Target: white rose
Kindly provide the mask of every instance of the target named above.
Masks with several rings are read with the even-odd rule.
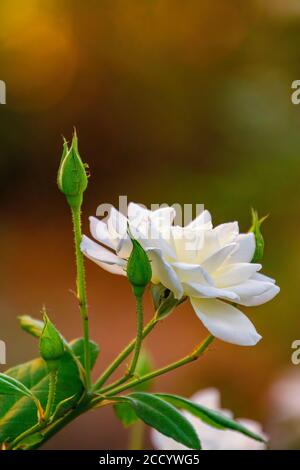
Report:
[[[273,279],[258,273],[262,266],[251,262],[255,251],[255,241],[253,233],[239,234],[238,222],[222,224],[213,228],[209,211],[204,211],[186,227],[174,226],[175,211],[171,206],[151,211],[131,202],[128,207],[128,218],[113,208],[106,222],[90,217],[90,226],[92,235],[99,244],[84,236],[80,247],[86,256],[108,271],[115,274],[126,275],[126,264],[132,248],[131,240],[128,234],[128,225],[132,234],[137,237],[151,260],[153,285],[160,283],[172,292],[177,300],[186,295],[190,300],[196,314],[213,336],[228,342],[246,346],[255,345],[261,338],[248,318],[238,309],[228,302],[248,306],[260,305],[272,299],[280,290]]]
[[[254,440],[240,433],[229,430],[221,430],[210,426],[187,412],[183,412],[184,416],[191,422],[197,433],[201,442],[203,450],[263,450],[267,448],[265,444]],[[195,394],[190,400],[198,404],[220,412],[230,418],[234,418],[230,410],[220,409],[220,395],[217,389],[210,388],[201,391]],[[182,450],[187,448],[172,439],[159,433],[157,430],[151,429],[151,436],[154,447],[159,450]],[[246,419],[238,419],[237,421],[251,431],[258,434],[266,439],[266,436],[263,436],[261,425],[254,421]]]

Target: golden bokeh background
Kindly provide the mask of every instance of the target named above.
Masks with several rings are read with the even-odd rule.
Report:
[[[61,151],[61,134],[70,137],[74,124],[79,134],[81,155],[89,164],[91,175],[83,212],[84,229],[88,233],[88,216],[94,214],[98,205],[104,202],[117,204],[119,194],[139,203],[203,203],[212,213],[215,224],[238,219],[242,231],[250,225],[250,206],[270,216],[264,227],[266,245],[263,272],[276,278],[282,293],[271,303],[247,311],[264,339],[254,348],[244,348],[217,341],[206,355],[196,363],[157,380],[155,389],[189,395],[204,387],[213,386],[220,388],[225,406],[234,410],[236,415],[257,419],[268,427],[269,413],[268,392],[270,385],[282,371],[291,368],[291,342],[300,337],[299,295],[298,290],[300,258],[299,242],[300,214],[299,184],[300,176],[300,108],[291,103],[291,82],[300,78],[300,8],[297,1],[187,0],[87,0],[2,0],[0,6],[0,77],[7,85],[7,105],[0,105],[0,126],[1,292],[0,300],[1,338],[6,341],[8,366],[28,360],[38,354],[36,341],[19,330],[16,316],[22,314],[38,316],[44,303],[56,325],[70,339],[80,335],[80,322],[76,301],[73,294],[75,273],[71,224],[68,209],[55,183]],[[87,261],[87,275],[92,337],[101,344],[101,353],[95,369],[95,377],[135,333],[134,303],[126,279],[116,278]],[[111,410],[107,408],[82,417],[46,444],[47,449],[126,449],[128,437]],[[156,366],[161,366],[189,352],[205,336],[205,330],[187,303],[159,326],[147,342]],[[148,298],[146,316],[150,318],[152,307]]]

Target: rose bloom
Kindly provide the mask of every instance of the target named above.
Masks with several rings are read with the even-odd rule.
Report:
[[[240,234],[238,222],[226,223],[213,227],[210,213],[205,210],[190,223],[184,227],[173,224],[176,213],[173,207],[166,207],[151,211],[131,202],[128,207],[128,218],[112,207],[107,222],[90,216],[90,225],[91,233],[96,242],[84,236],[80,247],[86,256],[111,273],[122,275],[126,275],[126,265],[132,249],[132,244],[128,233],[137,238],[147,253],[152,265],[152,284],[161,284],[167,289],[173,292],[175,298],[188,297],[196,314],[212,335],[224,341],[245,346],[255,345],[261,338],[251,321],[237,308],[228,302],[250,307],[262,304],[270,300],[279,292],[279,288],[271,278],[259,273],[262,264],[251,263],[255,250],[255,239],[253,233]]]
[[[195,429],[200,439],[203,450],[266,450],[266,444],[254,440],[242,434],[235,431],[217,429],[206,424],[196,417],[187,412],[183,412],[184,416],[189,420]],[[200,391],[190,398],[195,403],[220,412],[230,418],[234,418],[230,410],[220,409],[220,394],[218,389],[211,388]],[[179,443],[153,429],[151,431],[151,439],[155,449],[162,450],[183,450],[187,448]],[[261,425],[254,421],[246,419],[239,419],[236,421],[255,433],[266,439],[266,436],[263,435]]]

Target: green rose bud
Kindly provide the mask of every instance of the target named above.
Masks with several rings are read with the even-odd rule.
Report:
[[[63,150],[57,180],[58,186],[61,191],[66,197],[71,208],[76,209],[80,208],[82,203],[83,193],[86,189],[88,184],[88,177],[86,171],[86,166],[81,159],[78,150],[78,140],[75,130],[70,149],[69,149],[66,141],[64,139]]]
[[[40,320],[37,320],[27,315],[22,316],[18,317],[19,323],[20,321],[20,326],[22,329],[35,337],[40,338],[41,335],[44,327],[44,323]]]
[[[152,271],[150,262],[146,253],[139,242],[135,239],[131,238],[133,246],[131,254],[128,261],[127,268],[127,277],[133,288],[134,294],[137,297],[142,297],[145,289],[151,280],[152,276]]]
[[[40,349],[40,354],[47,364],[49,370],[55,370],[58,368],[60,360],[64,354],[64,344],[61,336],[46,314],[44,314],[44,327],[40,339],[39,347]]]
[[[260,228],[265,219],[269,216],[268,215],[263,217],[260,220],[258,217],[258,212],[253,209],[251,209],[252,217],[252,225],[248,232],[254,232],[256,247],[254,255],[251,262],[255,263],[260,262],[262,258],[264,253],[264,241]]]

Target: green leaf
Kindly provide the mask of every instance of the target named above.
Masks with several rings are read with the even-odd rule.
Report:
[[[17,395],[0,395],[0,442],[7,442],[15,438],[23,432],[37,423],[37,414],[35,405],[30,397]],[[7,371],[6,374],[22,383],[40,401],[43,408],[46,407],[48,392],[48,371],[45,363],[43,359],[39,358],[15,367]],[[74,396],[72,400],[71,399],[67,406],[75,406],[82,395],[84,390],[77,364],[70,352],[66,351],[60,362],[57,380],[57,390],[54,403],[54,407],[67,398]],[[83,338],[70,342],[72,352],[82,363],[83,359]],[[98,349],[95,343],[91,343],[91,350],[92,362],[94,363],[97,357]]]
[[[2,373],[0,373],[0,395],[16,395],[20,394],[28,397],[31,399],[35,399],[35,397],[31,391],[19,381],[14,378]]]
[[[127,427],[135,423],[138,419],[137,415],[130,404],[126,402],[122,402],[114,404],[114,410],[117,416],[125,427]],[[136,369],[136,375],[141,376],[145,375],[151,372],[152,368],[152,364],[151,359],[148,352],[144,348],[139,357]],[[133,391],[146,392],[150,391],[152,383],[151,381],[147,381],[140,384],[133,388]]]
[[[201,405],[195,403],[187,399],[177,396],[169,394],[164,394],[158,393],[156,396],[179,408],[183,409],[187,411],[193,415],[201,419],[202,421],[211,426],[220,429],[228,429],[236,431],[249,437],[260,442],[265,442],[265,440],[260,436],[247,429],[247,428],[236,421],[226,416],[220,412],[207,408]]]
[[[78,339],[74,340],[70,343],[69,344],[71,347],[72,354],[74,354],[82,365],[84,365],[84,341],[83,337]],[[90,341],[90,350],[91,370],[94,366],[96,361],[99,354],[99,347],[97,343],[91,340]]]
[[[114,404],[114,409],[115,413],[118,418],[122,423],[124,427],[128,427],[137,422],[139,418],[138,417],[131,404],[131,403],[120,401],[122,402]]]
[[[36,407],[39,418],[43,410],[39,400],[32,392],[29,388],[28,388],[21,382],[14,378],[0,372],[0,395],[9,396],[25,396],[33,401]]]
[[[163,400],[159,396],[147,393],[136,392],[121,398],[129,402],[136,414],[143,422],[159,431],[161,433],[171,438],[189,448],[194,449],[201,449],[201,445],[195,430],[188,420],[172,405]]]

